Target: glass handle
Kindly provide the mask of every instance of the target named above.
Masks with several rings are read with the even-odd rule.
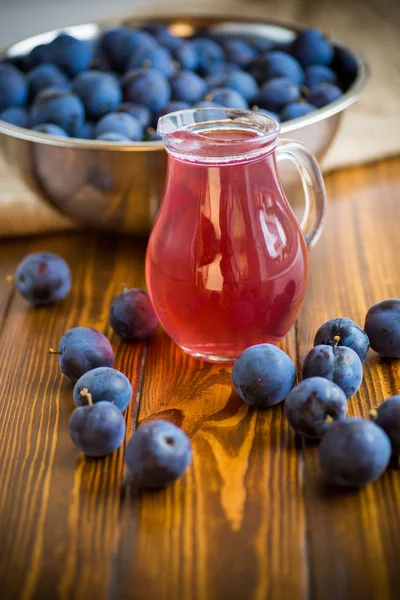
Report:
[[[321,234],[325,219],[326,209],[326,193],[323,178],[317,161],[310,151],[304,146],[296,141],[281,139],[276,150],[277,161],[288,160],[292,161],[300,175],[305,198],[305,211],[301,222],[301,226],[308,248],[313,247]]]

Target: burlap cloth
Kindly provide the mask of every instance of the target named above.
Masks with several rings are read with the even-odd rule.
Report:
[[[134,5],[128,1],[123,0],[101,12],[93,8],[93,19],[114,14],[116,8],[127,13],[174,14],[185,13],[222,14],[227,18],[234,14],[291,21],[320,28],[341,39],[354,50],[364,55],[370,65],[372,76],[368,87],[357,103],[346,112],[340,131],[322,166],[325,172],[340,167],[363,163],[398,153],[400,149],[400,68],[399,58],[400,36],[400,3],[383,0],[371,2],[364,1],[338,0],[334,2],[327,0],[204,0],[200,2],[150,2]],[[76,226],[48,206],[38,202],[28,188],[9,170],[0,157],[0,236],[8,236],[62,230]]]

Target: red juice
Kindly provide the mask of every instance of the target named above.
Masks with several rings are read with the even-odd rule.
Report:
[[[297,318],[306,290],[308,261],[306,244],[298,222],[285,197],[277,176],[274,150],[276,139],[267,143],[253,131],[229,128],[193,134],[189,131],[176,131],[176,147],[182,147],[181,152],[169,152],[168,174],[163,202],[149,242],[146,263],[147,282],[152,301],[161,323],[173,340],[192,355],[215,361],[232,361],[248,346],[259,343],[276,343],[287,333]],[[245,153],[246,143],[253,140],[257,151]]]

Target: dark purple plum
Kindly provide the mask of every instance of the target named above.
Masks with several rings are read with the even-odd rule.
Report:
[[[109,367],[98,367],[87,372],[80,377],[76,383],[73,392],[74,401],[77,406],[81,406],[86,404],[86,393],[83,393],[83,389],[90,393],[93,404],[105,401],[112,403],[123,412],[129,404],[132,394],[132,387],[130,382],[124,374],[117,370]]]
[[[342,389],[334,383],[321,377],[313,377],[303,381],[291,390],[285,401],[285,414],[291,426],[297,433],[307,437],[316,438],[322,438],[331,426],[333,422],[345,419],[347,411],[347,399]]]
[[[389,437],[382,429],[372,422],[358,418],[350,418],[343,421],[339,421],[331,426],[324,436],[319,449],[319,463],[322,471],[329,482],[339,486],[350,487],[361,487],[377,479],[387,468],[391,455],[391,445]]]
[[[365,332],[369,339],[371,348],[383,357],[400,358],[400,298],[393,298],[385,300],[374,305],[369,309],[366,318],[364,328]]]
[[[110,113],[102,117],[94,127],[94,135],[97,139],[105,134],[110,133],[122,135],[132,141],[140,141],[143,137],[143,128],[138,119],[128,114],[120,112],[113,112],[115,113]]]
[[[28,87],[26,79],[23,73],[16,67],[10,64],[4,63],[0,65],[0,112],[10,107],[23,106],[27,100],[28,94]]]
[[[267,408],[283,401],[293,388],[296,380],[296,369],[290,357],[279,348],[271,344],[259,344],[247,348],[236,360],[232,369],[232,381],[234,389],[245,402],[259,408]]]
[[[23,107],[11,107],[0,112],[0,119],[10,124],[25,128],[29,126],[29,118],[28,111]]]
[[[241,94],[234,90],[227,87],[220,87],[212,90],[206,95],[205,100],[214,102],[221,106],[221,107],[248,110],[249,107],[247,102]]]
[[[343,346],[318,345],[311,349],[304,360],[303,371],[303,379],[318,377],[322,377],[338,385],[343,391],[348,398],[354,395],[358,390],[361,384],[363,377],[362,363],[358,355],[350,348]]]
[[[126,102],[137,103],[141,104],[149,108],[153,113],[157,113],[164,108],[171,99],[171,88],[168,80],[163,73],[155,69],[150,68],[146,69],[142,68],[128,72],[122,79],[121,83],[123,88],[124,98]]]
[[[353,321],[347,318],[334,318],[324,323],[318,330],[314,339],[314,346],[319,345],[342,346],[349,347],[357,353],[362,362],[366,359],[368,352],[370,343],[367,334]]]
[[[29,88],[29,94],[32,99],[45,88],[52,87],[56,87],[59,89],[70,90],[70,81],[64,72],[54,64],[40,64],[27,73],[27,81]]]
[[[207,86],[204,80],[194,72],[182,70],[178,72],[170,78],[170,82],[172,93],[172,99],[176,101],[181,101],[189,103],[195,103],[203,98],[207,91]]]
[[[288,78],[278,77],[268,81],[261,86],[258,102],[261,107],[278,113],[281,110],[287,105],[297,101],[300,97],[300,88]]]
[[[158,324],[158,319],[151,304],[149,296],[144,290],[137,288],[132,288],[124,290],[114,298],[110,308],[110,322],[113,329],[118,336],[125,341],[134,341],[148,338]]]
[[[131,438],[127,446],[125,456],[127,468],[133,479],[134,485],[139,488],[156,489],[166,487],[182,476],[188,468],[192,458],[192,450],[190,441],[186,434],[179,428],[167,421],[155,420],[140,425]]]
[[[74,79],[72,87],[73,91],[81,100],[85,108],[86,115],[90,119],[96,120],[113,111],[118,107],[122,99],[122,92],[117,78],[112,73],[105,73],[93,70],[89,70],[80,74]]]
[[[36,252],[26,256],[20,263],[17,268],[14,277],[9,279],[14,281],[17,288],[21,295],[35,306],[46,306],[57,303],[68,295],[71,289],[71,275],[69,267],[65,260],[58,255],[48,252]]]
[[[332,44],[326,38],[322,32],[316,29],[308,29],[299,34],[292,44],[291,48],[291,52],[295,58],[296,57],[303,67],[307,67],[311,65],[321,65],[328,66],[332,61],[334,53],[334,49]]]
[[[62,337],[60,341],[58,350],[49,349],[49,352],[59,356],[59,361],[60,369],[65,376],[75,382],[84,374],[93,369],[100,367],[113,367],[114,355],[110,341],[99,331],[95,329],[86,327],[75,327],[66,332]]]
[[[75,409],[72,414],[69,421],[69,432],[71,439],[75,446],[87,456],[95,458],[107,456],[117,450],[122,444],[125,438],[126,426],[124,418],[120,410],[114,405],[109,402],[99,402],[92,405],[90,395],[88,392],[86,397],[89,404]]]
[[[93,58],[93,50],[89,42],[75,38],[65,33],[62,33],[50,43],[48,48],[49,58],[49,62],[53,63],[71,76],[74,76],[89,69],[91,63]]]
[[[370,412],[372,420],[386,432],[391,442],[392,448],[392,452],[396,457],[400,457],[400,397],[398,394],[397,396],[393,396],[384,401],[377,409]]]
[[[85,110],[80,98],[68,91],[54,88],[46,88],[37,95],[30,110],[30,120],[32,127],[46,123],[51,123],[60,127],[66,131],[69,135],[73,136],[75,131],[81,127],[85,119]]]

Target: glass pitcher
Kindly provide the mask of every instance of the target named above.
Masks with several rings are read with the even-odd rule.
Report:
[[[164,329],[181,348],[192,356],[214,362],[232,362],[246,347],[260,343],[276,343],[285,336],[296,320],[306,292],[308,264],[308,250],[318,239],[323,225],[326,203],[323,179],[316,160],[305,147],[294,141],[279,140],[279,124],[270,117],[250,111],[220,108],[187,109],[169,114],[159,120],[158,129],[168,153],[168,169],[163,201],[150,237],[146,259],[146,280],[153,305]],[[294,162],[301,176],[306,202],[305,214],[300,226],[285,196],[277,172],[277,161],[288,159]]]

